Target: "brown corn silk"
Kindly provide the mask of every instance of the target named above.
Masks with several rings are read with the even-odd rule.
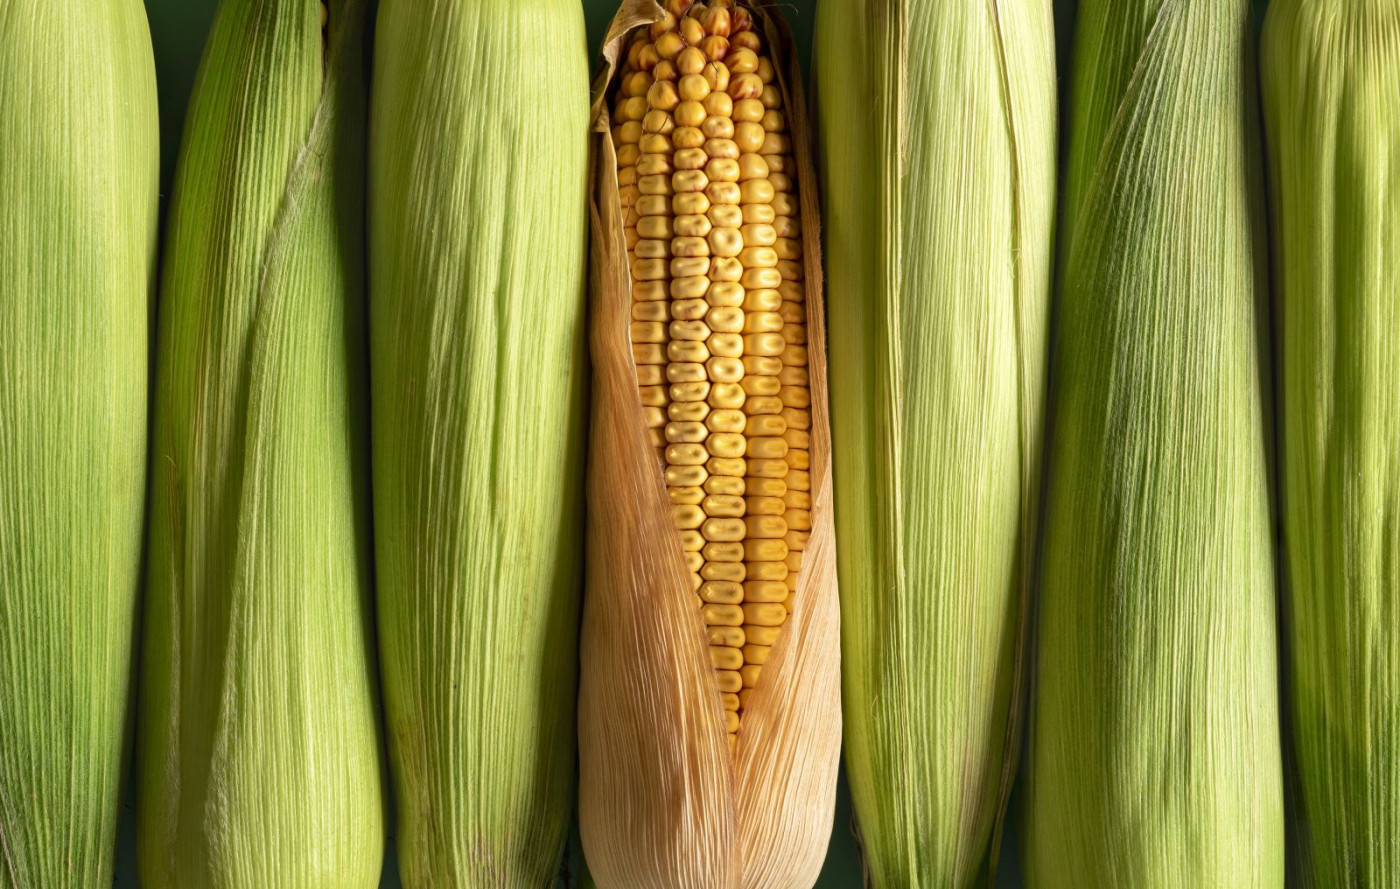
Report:
[[[839,648],[815,180],[806,137],[805,105],[790,35],[768,10],[721,2],[737,26],[750,17],[754,35],[720,43],[700,24],[711,8],[631,0],[615,17],[605,45],[605,69],[595,85],[592,348],[595,374],[589,477],[589,552],[580,701],[580,818],[587,861],[600,886],[733,887],[803,887],[816,881],[831,830],[840,739]],[[705,236],[677,230],[660,257],[629,235],[620,181],[636,182],[638,162],[646,175],[693,176],[679,160],[673,169],[625,150],[617,128],[640,117],[625,80],[638,66],[637,29],[647,44],[667,33],[678,65],[682,46],[703,49],[706,63],[757,46],[770,62],[782,114],[763,118],[788,137],[764,141],[775,168],[769,178],[788,188],[771,202],[798,214],[792,222],[773,221],[778,230],[801,241],[777,245],[784,281],[782,307],[788,351],[806,334],[806,392],[783,392],[811,408],[781,415],[808,433],[790,437],[789,456],[808,468],[791,470],[785,529],[774,515],[703,514],[678,495],[677,469],[685,470],[700,445],[684,436],[687,408],[666,404],[671,369],[690,353],[687,308],[701,294],[656,291],[656,279],[632,260],[683,258]],[[726,492],[742,477],[745,490],[776,491],[765,481],[764,424],[750,416],[744,454],[704,462]],[[739,528],[744,523],[746,570],[761,579],[710,584],[713,547],[701,547],[701,530]],[[800,349],[784,353],[782,385],[800,388]],[[759,361],[745,362],[745,386],[758,393],[772,390]],[[749,358],[754,324],[778,314],[745,313],[744,357]],[[715,291],[710,309],[734,307],[735,287]],[[786,602],[779,606],[774,577],[787,564]],[[743,644],[723,609],[743,609]],[[787,551],[777,556],[753,538],[772,540],[781,532]],[[767,289],[759,276],[740,284],[745,298]],[[726,606],[739,587],[760,599]],[[763,616],[791,608],[779,630]],[[761,240],[770,235],[760,222],[743,232]],[[735,162],[751,173],[755,159],[739,154]],[[717,258],[733,252],[711,237]],[[736,72],[727,90],[742,95]]]

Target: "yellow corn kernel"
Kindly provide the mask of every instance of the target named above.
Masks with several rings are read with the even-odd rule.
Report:
[[[747,641],[744,632],[741,627],[721,626],[712,626],[707,629],[707,637],[710,645],[743,648]]]
[[[740,670],[744,665],[743,654],[739,649],[720,646],[710,646],[709,651],[712,664],[718,670]]]
[[[733,605],[706,604],[702,608],[702,616],[706,625],[717,626],[741,627],[744,623],[744,613],[741,606]]]
[[[756,687],[757,680],[762,668],[758,665],[744,664],[739,669],[743,689]]]
[[[702,577],[708,580],[717,580],[737,582],[741,582],[747,578],[748,570],[743,562],[725,562],[713,561],[704,563],[697,569]]]
[[[745,625],[751,624],[758,626],[780,627],[786,616],[786,611],[781,603],[746,603],[741,606]]]
[[[745,563],[743,580],[758,581],[785,581],[789,573],[789,568],[786,561],[776,561],[772,562],[763,562]]]
[[[744,630],[746,639],[749,644],[756,645],[771,646],[776,643],[780,628],[778,627],[755,626]]]

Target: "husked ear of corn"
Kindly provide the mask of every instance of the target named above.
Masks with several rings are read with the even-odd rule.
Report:
[[[385,829],[371,621],[363,227],[366,4],[352,0],[221,0],[191,105],[173,196],[160,315],[151,522],[139,747],[138,850],[142,884],[149,889],[288,887],[346,889],[379,885]]]
[[[1261,64],[1268,143],[1280,336],[1281,490],[1286,555],[1292,722],[1305,840],[1300,850],[1305,886],[1400,886],[1400,396],[1400,184],[1400,5],[1395,2],[1280,0],[1271,5],[1264,27]]]
[[[577,624],[582,575],[582,500],[586,371],[584,349],[588,77],[583,12],[578,0],[448,0],[438,3],[380,0],[376,41],[371,146],[371,330],[378,611],[389,744],[397,797],[399,866],[408,889],[547,886],[554,880],[571,816],[574,778]]]
[[[0,5],[0,886],[54,889],[111,885],[139,579],[146,463],[148,327],[155,275],[158,195],[158,129],[154,66],[146,21],[140,0],[37,0]]]
[[[1160,0],[1085,0],[1079,8],[1071,99],[1069,170],[1063,205],[1060,319],[1052,366],[1053,387],[1036,682],[1030,741],[1027,868],[1032,887],[1226,887],[1274,889],[1284,881],[1283,830],[1270,483],[1265,250],[1253,37],[1248,0],[1171,3]]]
[[[595,93],[593,356],[595,371],[589,486],[589,550],[580,696],[580,823],[589,866],[600,887],[809,887],[819,872],[831,830],[840,735],[837,620],[816,199],[801,87],[789,34],[766,9],[728,0],[631,0],[617,13],[604,48],[606,66]]]
[[[1048,312],[1052,284],[1056,131],[1053,14],[1048,0],[926,4],[895,0],[821,0],[815,64],[818,79],[830,299],[837,533],[840,546],[846,765],[867,870],[872,886],[971,887],[992,880],[1006,795],[1016,768],[1023,697],[1023,640],[1040,482]]]

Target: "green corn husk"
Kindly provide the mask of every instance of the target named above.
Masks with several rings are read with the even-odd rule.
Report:
[[[1030,744],[1027,867],[1031,887],[1162,887],[1280,887],[1283,879],[1283,830],[1270,484],[1264,224],[1249,0],[1087,0],[1080,5],[1072,87],[1069,170],[1063,205],[1059,332],[1055,346],[1037,669]]]
[[[1279,0],[1269,8],[1262,45],[1263,94],[1271,176],[1281,351],[1281,495],[1288,580],[1292,725],[1304,823],[1303,883],[1321,887],[1400,886],[1400,399],[1400,228],[1400,189],[1393,183],[1400,172],[1400,5],[1390,0]]]
[[[148,320],[154,290],[158,201],[158,129],[154,65],[144,11],[139,0],[21,0],[0,5],[0,888],[111,886],[138,592],[147,444]]]
[[[1054,43],[1051,4],[1045,0],[1013,0],[990,5],[889,0],[823,0],[819,8],[816,60],[823,136],[831,369],[848,774],[868,872],[874,886],[966,887],[991,880],[1006,796],[1015,768],[1021,709],[1022,644],[1040,481],[1048,313],[1052,280],[1056,143]]]
[[[585,410],[584,317],[588,74],[582,9],[577,0],[453,0],[427,5],[409,0],[381,0],[376,40],[371,150],[371,332],[378,613],[389,746],[398,805],[398,860],[406,887],[540,887],[553,880],[570,820],[574,777],[577,620],[582,576],[582,478]]]
[[[190,110],[171,210],[160,316],[148,588],[139,747],[138,850],[142,884],[149,889],[292,887],[343,889],[378,886],[385,832],[372,634],[364,274],[365,3],[330,0],[324,45],[318,0],[222,0],[218,10]]]

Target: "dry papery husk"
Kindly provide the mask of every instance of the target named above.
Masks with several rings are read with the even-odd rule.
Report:
[[[806,105],[792,37],[769,7],[749,5],[777,70],[797,166],[802,222],[811,401],[812,533],[798,580],[794,608],[757,681],[731,752],[702,618],[693,605],[689,575],[655,449],[649,442],[630,341],[631,286],[607,98],[631,32],[664,16],[655,0],[627,0],[610,26],[593,100],[592,295],[590,339],[594,370],[588,486],[588,556],[579,704],[581,833],[588,864],[599,887],[742,889],[813,886],[819,873],[832,829],[841,737],[839,628],[816,176],[807,132]]]

